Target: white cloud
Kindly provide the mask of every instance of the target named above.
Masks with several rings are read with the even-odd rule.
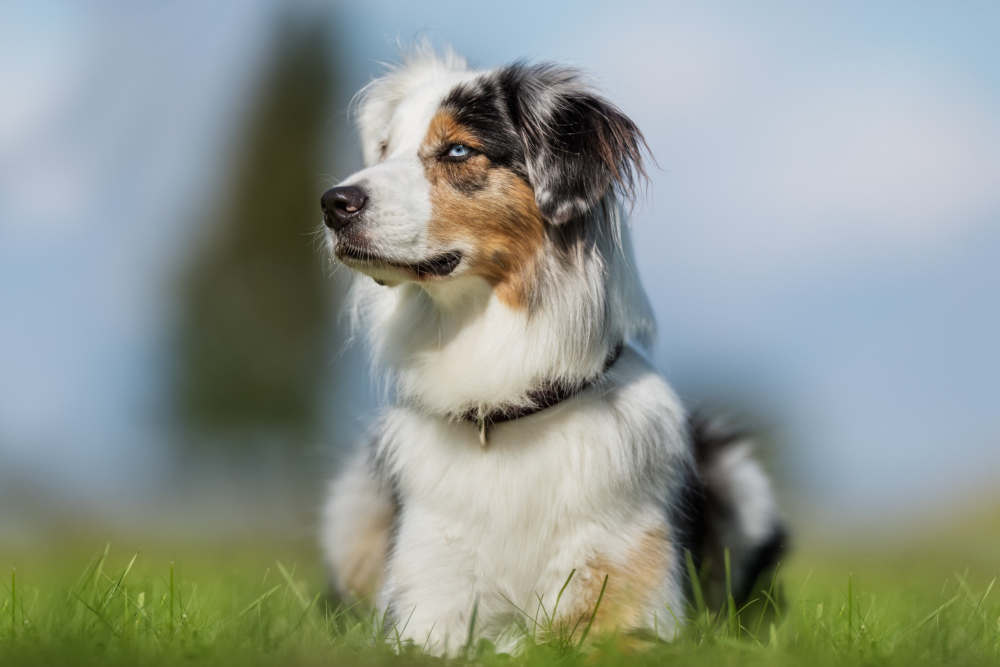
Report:
[[[5,22],[0,34],[0,87],[5,91],[4,102],[0,107],[0,170],[4,174],[0,186],[0,211],[5,225],[28,224],[36,226],[39,221],[64,221],[77,210],[86,188],[88,168],[66,156],[66,133],[53,129],[73,121],[65,112],[74,98],[78,96],[84,58],[84,43],[81,30],[74,28],[74,22],[83,21],[69,8],[52,8],[54,14],[21,8],[20,14]]]
[[[4,102],[0,107],[0,156],[25,140],[26,136],[36,132],[53,110],[65,103],[73,88],[72,82],[79,78],[80,59],[83,46],[79,31],[73,29],[74,11],[68,6],[48,8],[55,16],[42,11],[14,5],[11,12],[0,25],[0,82],[4,91]]]
[[[996,97],[943,67],[926,65],[915,47],[908,52],[853,49],[843,41],[804,47],[794,58],[791,53],[809,39],[780,24],[752,25],[705,13],[643,20],[624,14],[600,17],[603,46],[588,54],[585,66],[598,70],[604,89],[640,122],[663,170],[652,171],[651,205],[640,209],[639,224],[654,229],[672,229],[691,252],[713,252],[726,263],[761,269],[777,260],[811,261],[835,251],[838,258],[869,256],[882,243],[881,251],[921,252],[941,242],[955,240],[1000,214],[1000,109]],[[730,249],[718,251],[721,238]]]
[[[751,165],[758,157],[758,169],[729,184],[739,201],[774,214],[774,220],[792,234],[798,226],[825,227],[825,234],[857,233],[894,239],[936,240],[982,222],[986,213],[1000,211],[1000,121],[965,91],[951,89],[941,81],[928,86],[899,85],[892,79],[859,79],[846,81],[822,81],[814,90],[798,92],[802,100],[785,100],[748,143],[752,155],[743,156]]]

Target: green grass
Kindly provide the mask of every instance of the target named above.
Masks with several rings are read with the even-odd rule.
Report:
[[[396,646],[389,632],[386,640],[374,641],[376,620],[361,609],[331,608],[323,597],[323,576],[314,554],[307,547],[298,551],[229,545],[201,551],[154,548],[148,554],[121,547],[95,549],[88,557],[68,548],[0,556],[5,582],[0,589],[0,665],[135,664],[231,665],[333,665],[430,664],[439,662],[416,649]],[[485,641],[470,647],[461,662],[491,665],[605,665],[628,664],[741,665],[1000,665],[1000,587],[989,567],[951,567],[960,559],[906,548],[867,555],[796,555],[780,573],[786,598],[784,614],[775,621],[729,606],[722,613],[696,612],[682,639],[669,644],[631,641],[620,637],[589,637],[583,649],[578,648],[580,632],[568,640],[529,644],[518,658],[496,654]]]

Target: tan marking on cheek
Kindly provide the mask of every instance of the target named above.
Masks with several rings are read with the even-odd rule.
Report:
[[[524,308],[536,279],[538,258],[544,241],[544,223],[530,186],[509,169],[492,166],[484,155],[476,155],[463,162],[440,161],[437,157],[448,144],[461,143],[478,149],[482,144],[447,112],[439,112],[432,121],[420,153],[431,189],[432,215],[429,232],[430,237],[444,246],[455,243],[475,250],[466,257],[471,272],[484,278],[492,284],[499,298],[510,307]]]
[[[573,609],[568,609],[562,622],[572,625],[582,618],[584,625],[597,608],[591,631],[596,634],[618,629],[626,630],[640,627],[651,595],[662,583],[669,571],[672,549],[664,526],[646,532],[631,550],[623,562],[613,562],[602,556],[593,559],[577,574],[580,578],[577,601]],[[600,592],[606,575],[607,581],[604,596],[600,599]],[[672,610],[679,616],[684,610]]]

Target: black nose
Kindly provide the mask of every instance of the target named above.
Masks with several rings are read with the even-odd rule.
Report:
[[[330,189],[322,195],[321,204],[325,225],[336,231],[341,229],[362,212],[368,200],[366,192],[358,186],[344,186]]]

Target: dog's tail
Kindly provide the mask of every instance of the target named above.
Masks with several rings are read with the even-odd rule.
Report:
[[[769,479],[761,466],[753,456],[752,440],[744,434],[726,429],[719,423],[696,416],[689,419],[689,432],[693,449],[700,489],[697,507],[700,520],[693,549],[705,598],[713,605],[720,605],[729,591],[741,607],[761,587],[771,584],[771,574],[787,547],[788,532],[779,512]],[[727,576],[725,562],[728,552],[729,572]]]

